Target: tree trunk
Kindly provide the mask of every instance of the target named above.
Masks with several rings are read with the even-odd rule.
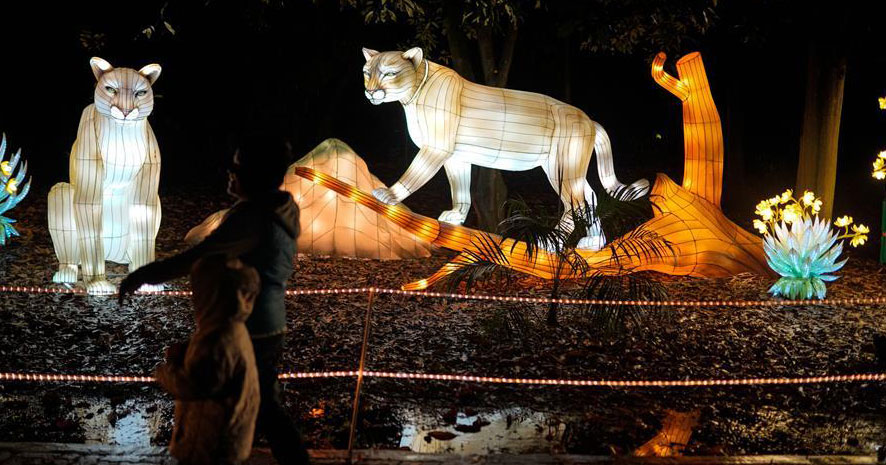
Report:
[[[452,62],[452,68],[464,78],[470,81],[475,81],[475,75],[471,61],[471,56],[470,49],[467,38],[462,30],[461,21],[461,11],[456,7],[455,2],[443,2],[444,14],[444,35],[446,36]]]
[[[800,145],[796,184],[796,192],[801,193],[807,189],[816,193],[823,201],[820,216],[826,219],[832,218],[837,166],[837,155],[846,67],[846,57],[813,41],[809,49],[805,105]]]
[[[724,185],[729,193],[725,201],[728,207],[736,209],[745,208],[750,194],[746,180],[746,164],[744,140],[746,135],[745,126],[745,117],[747,109],[745,102],[746,97],[739,75],[739,66],[745,66],[746,60],[737,60],[729,63],[728,87],[726,91],[727,103],[724,125],[725,148],[724,161]]]

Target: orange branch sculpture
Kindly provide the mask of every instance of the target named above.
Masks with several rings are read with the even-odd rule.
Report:
[[[620,247],[631,239],[629,235],[618,238],[600,251],[576,250],[587,262],[593,272],[605,274],[651,271],[699,277],[721,277],[746,272],[768,275],[773,274],[767,265],[760,238],[744,230],[724,216],[719,206],[722,188],[723,160],[722,130],[700,54],[694,52],[677,61],[678,79],[663,71],[665,55],[660,52],[653,61],[652,72],[654,80],[681,100],[683,107],[685,163],[683,185],[679,186],[664,174],[658,174],[651,193],[651,202],[655,205],[653,218],[637,228],[656,233],[672,246],[664,255],[651,257],[628,253],[629,247]],[[405,285],[404,289],[417,290],[426,288],[479,256],[490,256],[483,251],[492,243],[502,252],[495,260],[497,264],[542,278],[551,279],[558,270],[562,278],[576,277],[569,265],[559,266],[556,255],[539,248],[530,258],[526,244],[473,229],[441,222],[412,212],[407,209],[382,203],[374,197],[332,177],[300,166],[295,173],[351,199],[385,216],[393,222],[424,240],[461,253],[430,277]]]

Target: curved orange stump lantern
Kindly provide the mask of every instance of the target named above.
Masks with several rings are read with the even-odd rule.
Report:
[[[659,53],[653,62],[652,73],[654,80],[680,99],[683,103],[685,166],[682,188],[664,174],[658,174],[651,192],[651,202],[656,206],[653,218],[637,228],[654,232],[671,244],[671,250],[661,257],[644,257],[624,254],[620,244],[630,240],[629,236],[618,238],[600,251],[577,250],[595,273],[614,274],[647,271],[656,271],[668,274],[702,277],[721,277],[746,272],[768,275],[773,274],[767,265],[760,238],[744,230],[724,216],[719,206],[722,188],[723,158],[723,145],[721,124],[711,93],[700,54],[691,53],[677,62],[679,80],[663,71],[664,53]],[[502,251],[497,264],[546,279],[552,279],[557,268],[557,257],[540,248],[530,260],[526,252],[526,244],[466,227],[442,223],[400,207],[384,204],[374,197],[332,177],[307,168],[297,167],[294,174],[307,178],[386,216],[393,222],[422,239],[462,253],[430,277],[403,286],[408,290],[424,289],[480,255],[490,256],[482,251],[492,243]],[[566,265],[561,271],[561,278],[576,277]]]

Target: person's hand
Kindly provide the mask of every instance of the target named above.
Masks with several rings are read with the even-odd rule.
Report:
[[[118,291],[118,305],[122,307],[126,295],[134,293],[137,290],[145,283],[142,273],[139,273],[140,270],[136,270],[125,277],[121,282]]]

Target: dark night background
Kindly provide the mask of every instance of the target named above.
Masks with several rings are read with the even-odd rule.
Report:
[[[398,178],[417,150],[408,139],[400,105],[371,106],[363,96],[361,45],[380,50],[401,49],[415,43],[413,30],[402,24],[365,24],[359,10],[341,7],[339,2],[243,2],[171,2],[160,19],[162,2],[107,2],[58,7],[31,1],[21,10],[0,13],[0,42],[3,52],[0,91],[0,126],[13,149],[21,147],[33,177],[34,193],[24,202],[45,202],[45,192],[56,182],[67,179],[68,155],[83,107],[92,102],[94,79],[87,62],[92,55],[101,56],[116,66],[138,68],[154,61],[162,66],[151,123],[159,141],[163,160],[161,196],[170,189],[224,187],[225,168],[236,132],[258,126],[276,128],[288,134],[299,157],[329,136],[342,139],[367,161],[371,170],[389,185]],[[728,2],[720,2],[720,18],[704,37],[687,40],[681,50],[671,51],[667,65],[672,73],[676,58],[696,49],[702,52],[726,136],[724,207],[727,215],[749,228],[755,203],[794,185],[803,108],[808,36],[821,28],[811,19],[805,24],[804,2],[773,2],[776,6],[746,18],[730,9]],[[602,54],[579,49],[580,42],[554,38],[557,17],[534,11],[521,26],[508,87],[544,93],[578,106],[607,129],[612,139],[618,176],[626,182],[664,172],[679,182],[682,176],[682,133],[680,103],[650,79],[652,53],[638,52],[628,55]],[[885,186],[869,174],[876,153],[886,147],[886,113],[877,108],[877,97],[886,96],[886,47],[879,36],[849,49],[841,127],[835,214],[848,214],[871,226],[870,244],[859,252],[874,257],[879,235],[879,209]],[[540,171],[506,174],[511,196],[550,191]],[[433,217],[448,206],[448,189],[442,172],[423,190],[442,189],[441,205],[417,205],[418,196],[405,203]],[[152,24],[156,30],[149,39],[141,31]],[[759,27],[761,31],[749,35],[735,31]],[[168,20],[176,33],[167,32],[161,21]],[[770,14],[763,26],[755,23]]]

